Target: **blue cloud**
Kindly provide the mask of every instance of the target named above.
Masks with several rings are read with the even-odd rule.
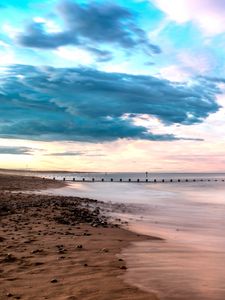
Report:
[[[175,140],[181,138],[170,134],[153,134],[147,127],[135,125],[134,117],[141,114],[147,114],[156,117],[165,124],[180,124],[189,125],[202,122],[205,118],[219,109],[215,97],[220,91],[216,83],[206,78],[201,77],[192,84],[176,83],[150,76],[143,76],[115,73],[106,73],[92,69],[78,68],[64,68],[36,67],[24,65],[8,66],[7,71],[3,71],[0,75],[0,111],[1,115],[0,128],[0,137],[40,140],[61,140],[98,142],[111,141],[121,138],[155,140]]]
[[[108,60],[112,58],[112,54],[106,49],[103,50],[102,47],[113,46],[121,47],[124,50],[129,52],[135,49],[141,49],[145,54],[150,55],[153,53],[157,54],[161,52],[160,47],[149,42],[145,31],[136,25],[135,16],[127,9],[115,4],[109,3],[92,3],[82,5],[68,0],[63,0],[58,7],[58,14],[64,22],[65,27],[61,32],[51,33],[45,31],[44,23],[37,23],[33,22],[28,25],[24,33],[18,35],[17,40],[20,45],[34,48],[53,49],[60,46],[73,45],[82,47],[88,50],[97,56],[99,60]]]

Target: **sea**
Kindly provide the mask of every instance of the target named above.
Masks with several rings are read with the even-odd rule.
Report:
[[[44,191],[52,194],[76,196],[97,199],[106,202],[125,204],[129,209],[124,212],[116,213],[117,217],[129,222],[128,228],[137,233],[162,238],[158,239],[132,243],[129,247],[123,250],[122,254],[129,268],[123,278],[126,282],[147,291],[155,293],[161,300],[225,300],[225,294],[225,174],[217,173],[153,173],[149,172],[135,173],[57,173],[44,173],[38,175],[50,178],[54,177],[59,180],[68,180],[68,186],[60,189],[53,189]]]

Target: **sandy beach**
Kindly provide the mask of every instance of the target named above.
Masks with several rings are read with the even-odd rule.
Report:
[[[31,193],[27,194],[22,191],[61,187],[64,183],[33,177],[4,175],[0,175],[0,263],[0,299],[63,299],[68,300],[87,299],[117,299],[154,300],[158,298],[153,294],[142,291],[125,283],[122,278],[127,270],[126,262],[120,256],[121,251],[133,241],[143,241],[152,237],[138,235],[109,222],[107,217],[101,213],[101,203],[95,200],[72,197],[37,195]]]

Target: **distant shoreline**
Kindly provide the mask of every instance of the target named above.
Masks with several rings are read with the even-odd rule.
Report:
[[[73,173],[82,174],[91,174],[95,173],[104,174],[128,174],[126,173],[135,174],[146,174],[146,171],[78,171],[74,170],[70,171],[62,170],[41,170],[21,169],[6,169],[0,168],[0,174],[2,173],[4,174],[9,172],[10,173],[22,173],[20,174],[28,173],[35,174],[40,173],[45,174],[52,173],[59,174],[57,173],[69,174]],[[225,170],[224,172],[219,172],[215,171],[209,172],[200,171],[196,172],[190,172],[170,171],[164,171],[160,172],[152,171],[147,171],[148,175],[154,174],[158,175],[163,174],[167,175],[172,174],[180,175],[185,174],[189,175],[194,174],[198,175],[203,174],[225,174]]]

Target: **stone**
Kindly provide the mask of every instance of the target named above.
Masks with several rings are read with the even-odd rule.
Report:
[[[9,293],[6,294],[7,297],[12,297],[13,295],[13,294],[9,292]]]

